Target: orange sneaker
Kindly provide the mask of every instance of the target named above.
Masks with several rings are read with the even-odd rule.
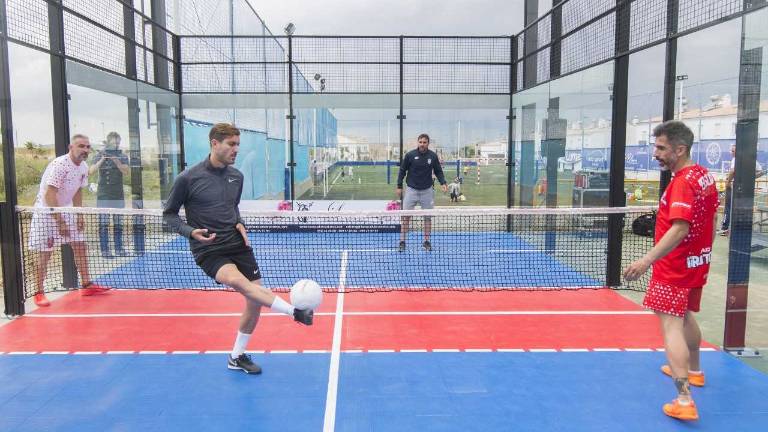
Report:
[[[34,295],[34,303],[39,307],[46,307],[50,306],[50,302],[47,298],[44,293],[39,293]]]
[[[677,398],[670,403],[664,404],[663,411],[668,416],[682,420],[698,420],[699,418],[695,403],[691,399],[690,404],[686,405],[681,404]]]
[[[689,384],[693,386],[702,387],[705,385],[705,377],[703,373],[699,373],[695,374],[689,372],[688,378],[689,380]],[[663,365],[661,368],[662,373],[668,376],[672,377],[671,369],[669,365]]]
[[[82,296],[90,296],[103,293],[112,289],[111,287],[105,287],[92,282],[89,283],[84,285],[80,291]]]

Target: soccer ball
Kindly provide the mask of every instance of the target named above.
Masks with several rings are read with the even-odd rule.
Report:
[[[290,295],[291,304],[298,309],[309,309],[314,310],[321,304],[323,295],[322,289],[318,283],[312,280],[306,279],[298,280],[291,288]]]

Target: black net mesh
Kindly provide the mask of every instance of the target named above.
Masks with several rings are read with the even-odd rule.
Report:
[[[359,213],[275,212],[243,213],[254,255],[261,269],[265,286],[279,290],[285,289],[302,277],[317,280],[325,289],[355,291],[406,290],[526,290],[600,288],[607,286],[608,219],[610,213],[624,220],[621,240],[623,245],[622,268],[643,255],[652,245],[652,239],[632,233],[632,222],[650,209],[592,209],[490,209],[476,210],[388,211]],[[25,293],[30,297],[38,291],[40,275],[45,274],[44,291],[65,290],[64,268],[69,264],[62,258],[60,242],[73,242],[74,250],[84,247],[91,279],[99,284],[120,289],[226,289],[206,276],[196,264],[187,240],[165,228],[160,211],[142,210],[79,209],[25,209],[20,210]],[[646,278],[615,287],[642,291],[648,282]],[[425,249],[423,242],[424,222],[431,222],[431,250]],[[411,218],[405,244],[401,251],[400,232],[406,216]],[[47,254],[51,257],[45,273],[40,265]],[[60,233],[59,220],[68,227],[67,238]]]

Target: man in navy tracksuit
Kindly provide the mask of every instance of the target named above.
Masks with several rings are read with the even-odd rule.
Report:
[[[434,205],[433,172],[441,185],[443,192],[447,192],[447,184],[437,154],[429,149],[430,137],[426,134],[420,134],[418,138],[418,148],[407,153],[403,157],[399,172],[396,192],[399,198],[403,198],[403,209],[408,210],[413,210],[418,202],[423,209],[432,209]],[[411,216],[404,216],[402,219],[399,249],[402,253],[406,247],[406,237]],[[424,239],[423,246],[426,251],[431,251],[430,235],[431,227],[431,217],[425,217],[424,226]],[[406,180],[405,196],[403,197],[403,179]]]

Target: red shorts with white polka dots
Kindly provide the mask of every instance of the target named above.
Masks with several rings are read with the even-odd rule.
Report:
[[[651,279],[649,286],[643,301],[643,306],[654,311],[682,317],[685,315],[686,311],[699,312],[702,292],[702,287],[692,288],[679,287],[674,285]]]

